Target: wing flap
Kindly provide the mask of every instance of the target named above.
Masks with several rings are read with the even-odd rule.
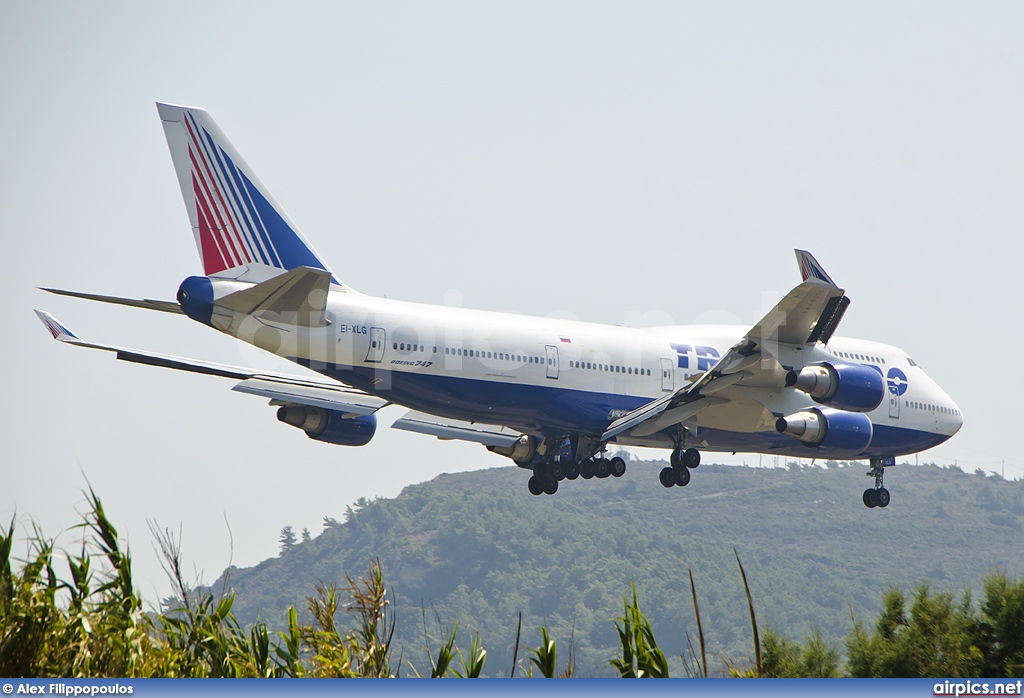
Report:
[[[388,404],[387,400],[339,386],[335,387],[323,385],[312,386],[308,385],[287,384],[265,378],[248,378],[233,386],[232,390],[239,392],[268,398],[283,403],[299,404],[359,415],[371,414]]]
[[[518,442],[521,434],[505,427],[445,419],[421,412],[411,411],[392,424],[391,428],[434,436],[443,440],[458,440],[479,443],[487,446],[508,447]]]

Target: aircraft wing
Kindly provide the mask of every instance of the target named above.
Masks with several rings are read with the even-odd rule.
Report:
[[[686,386],[673,393],[651,401],[614,421],[602,435],[601,440],[606,441],[627,431],[636,436],[647,436],[670,426],[691,420],[701,411],[711,406],[726,404],[729,400],[716,394],[732,386],[777,384],[786,370],[779,360],[780,346],[805,346],[829,340],[850,303],[843,290],[837,286],[809,252],[795,250],[803,281],[783,298],[727,352],[710,368]]]
[[[521,434],[505,427],[445,419],[421,412],[410,411],[392,424],[392,428],[434,436],[442,440],[459,440],[483,444],[489,446],[513,446],[519,439]]]
[[[331,381],[197,360],[84,341],[48,313],[36,310],[38,316],[56,340],[73,345],[113,352],[117,359],[137,363],[203,374],[237,379],[241,381],[232,388],[236,391],[269,398],[272,405],[297,404],[312,406],[358,415],[372,414],[389,403],[383,399]]]

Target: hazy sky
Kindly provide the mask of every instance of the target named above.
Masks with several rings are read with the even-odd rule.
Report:
[[[404,410],[388,407],[373,443],[358,450],[319,444],[277,421],[264,400],[231,392],[229,380],[138,366],[53,342],[31,310],[46,308],[85,338],[221,362],[280,368],[283,363],[182,317],[49,296],[36,286],[172,300],[180,280],[201,270],[154,101],[205,106],[344,282],[363,292],[402,299],[623,324],[752,322],[800,280],[792,248],[809,248],[854,301],[838,333],[902,346],[960,405],[967,424],[949,443],[920,457],[946,463],[1024,476],[1024,453],[1013,417],[1023,382],[1013,353],[1023,344],[1018,305],[1024,211],[1024,6],[1019,3],[337,3],[40,3],[9,0],[0,4],[0,224],[8,246],[0,293],[5,328],[0,353],[5,372],[0,420],[0,523],[17,512],[23,531],[32,516],[51,537],[74,523],[87,477],[133,548],[143,594],[152,599],[165,588],[145,521],[182,531],[186,559],[210,581],[229,563],[231,524],[235,564],[250,565],[275,553],[283,525],[319,532],[323,515],[338,517],[359,496],[394,496],[406,485],[448,472],[509,464],[476,445],[449,443],[384,428]],[[689,489],[665,491],[682,505],[700,483],[699,471]],[[898,468],[885,481],[899,507]]]

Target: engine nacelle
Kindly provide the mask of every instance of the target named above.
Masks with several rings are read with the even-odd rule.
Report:
[[[518,466],[527,466],[533,461],[537,453],[538,440],[536,436],[528,435],[523,434],[518,441],[510,446],[487,446],[489,451],[511,458]]]
[[[869,412],[878,407],[885,396],[885,388],[881,373],[872,367],[859,364],[833,363],[824,362],[806,366],[800,372],[790,371],[787,377],[787,384],[807,394],[817,402],[842,410],[856,412]]]
[[[776,431],[797,439],[806,446],[821,449],[831,455],[858,455],[869,446],[873,433],[872,424],[867,415],[826,408],[813,408],[780,418],[776,422]]]
[[[314,407],[298,405],[287,405],[279,408],[277,416],[280,421],[302,429],[312,439],[338,445],[351,446],[364,446],[374,437],[376,426],[376,419],[374,414],[350,417],[346,417],[343,412]]]

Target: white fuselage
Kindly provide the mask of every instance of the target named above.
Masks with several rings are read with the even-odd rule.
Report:
[[[632,328],[404,302],[345,292],[330,292],[327,304],[328,325],[319,329],[273,324],[248,315],[220,328],[259,347],[398,404],[447,418],[507,426],[530,434],[567,433],[596,436],[621,415],[683,386],[707,369],[744,335],[745,327],[704,325]],[[874,366],[889,380],[886,399],[869,414],[875,436],[861,456],[896,456],[935,446],[955,434],[963,422],[958,407],[901,349],[880,343],[833,336],[828,345],[778,346],[777,357],[783,367],[798,370],[807,364],[828,360]],[[766,375],[760,384],[728,387],[730,399],[698,413],[695,438],[702,448],[720,451],[764,452],[809,457],[828,456],[774,430],[775,419],[816,405],[808,395],[784,386],[784,369]],[[617,443],[671,448],[671,436],[660,432],[645,436],[619,435]],[[237,282],[216,282],[217,298],[238,289]]]

